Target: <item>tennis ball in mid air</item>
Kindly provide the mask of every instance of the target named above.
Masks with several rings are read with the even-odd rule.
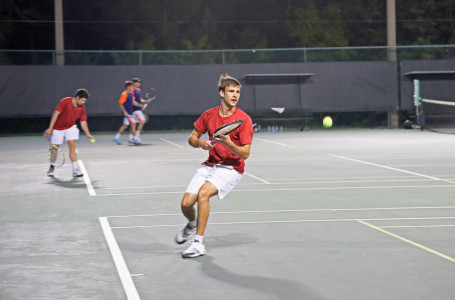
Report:
[[[91,144],[92,143],[95,143],[96,142],[95,139],[91,138],[93,139],[90,139]]]
[[[324,116],[323,123],[324,128],[331,128],[333,124],[333,121],[331,117],[330,116],[326,116],[325,118]]]

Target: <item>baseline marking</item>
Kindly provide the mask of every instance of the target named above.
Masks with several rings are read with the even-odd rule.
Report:
[[[83,177],[85,183],[89,194],[91,196],[96,196],[96,193],[91,182],[89,175],[82,160],[78,160],[78,164],[80,168],[82,173],[84,174]]]
[[[116,267],[122,283],[125,292],[128,300],[140,300],[140,298],[137,291],[131,276],[119,247],[113,234],[109,223],[106,217],[100,217],[99,220],[105,237],[108,245]]]
[[[371,228],[377,230],[386,234],[393,237],[403,241],[417,247],[429,252],[446,259],[452,262],[455,262],[455,259],[437,251],[405,238],[390,232],[386,230],[371,224],[362,220],[358,220],[356,221]]]
[[[349,160],[357,162],[374,166],[392,170],[401,172],[414,175],[431,179],[439,181],[442,181],[450,183],[455,184],[455,182],[448,180],[443,179],[418,173],[405,170],[391,167],[383,165],[373,163],[361,160],[359,160],[347,157],[330,154],[327,155],[331,156],[347,160]]]
[[[292,148],[296,148],[297,147],[293,146],[282,143],[272,141],[259,138],[253,138],[256,140],[260,141],[274,144],[286,147]]]
[[[165,142],[175,146],[182,149],[185,147],[182,146],[177,144],[163,138],[160,138],[161,140]]]

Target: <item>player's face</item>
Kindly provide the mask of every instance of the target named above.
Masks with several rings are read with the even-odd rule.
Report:
[[[133,85],[134,88],[139,88],[141,84],[141,82],[134,82]]]
[[[237,104],[239,100],[240,96],[240,86],[236,86],[230,85],[225,87],[224,91],[220,91],[220,94],[222,98],[222,101],[229,107],[235,107]]]
[[[77,100],[77,106],[83,106],[88,99],[86,98],[76,98]]]

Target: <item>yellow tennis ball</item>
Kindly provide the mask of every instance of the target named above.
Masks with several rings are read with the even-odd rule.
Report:
[[[95,143],[96,142],[95,139],[90,139],[91,144],[92,143]]]
[[[324,128],[331,128],[333,124],[333,121],[331,117],[330,116],[326,116],[325,118],[324,116],[323,123]]]

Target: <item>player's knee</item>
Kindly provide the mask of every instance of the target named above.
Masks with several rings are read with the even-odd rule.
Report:
[[[205,203],[209,202],[211,195],[207,189],[202,188],[199,190],[198,197],[198,204]]]
[[[195,201],[194,201],[189,197],[188,197],[185,195],[182,200],[181,205],[182,210],[185,210],[193,207],[195,203]]]

